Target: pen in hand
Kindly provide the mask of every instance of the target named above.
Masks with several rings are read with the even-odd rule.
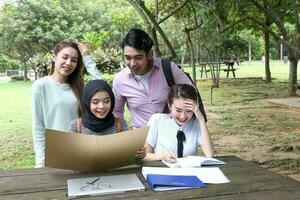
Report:
[[[168,150],[168,148],[161,143],[160,142],[160,146],[166,151],[165,153],[161,153],[162,159],[162,160],[172,163],[177,162],[176,157],[176,155],[172,152]]]

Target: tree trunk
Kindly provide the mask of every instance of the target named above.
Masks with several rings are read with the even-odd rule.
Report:
[[[191,37],[190,31],[186,30],[185,32],[187,44],[190,55],[190,61],[193,72],[193,80],[197,88],[196,72],[195,59],[195,55],[194,51],[193,44]]]
[[[195,61],[195,57],[194,53],[193,44],[191,39],[190,32],[187,30],[185,31],[186,35],[186,40],[188,45],[187,45],[189,50],[190,56],[190,61],[192,69],[193,80],[196,86],[196,74]]]
[[[134,8],[137,8],[138,6],[147,17],[149,21],[148,22],[152,24],[152,25],[157,31],[160,35],[162,39],[165,43],[169,50],[171,54],[170,58],[171,60],[177,57],[177,56],[174,49],[172,45],[165,34],[161,27],[160,27],[158,23],[155,19],[155,18],[147,8],[144,3],[143,1],[139,2],[132,2],[133,4],[136,3],[139,5]]]
[[[24,62],[24,80],[23,78],[24,82],[27,82],[27,78],[28,80],[27,76],[27,72],[28,72],[27,68],[27,64],[28,63]]]
[[[293,55],[291,57],[289,57],[290,65],[289,77],[288,92],[289,92],[288,95],[291,96],[296,96],[296,92],[297,90],[296,86],[297,82],[297,72],[298,58],[293,54],[297,54],[290,48],[289,49],[289,55]]]
[[[34,80],[37,80],[38,74],[38,70],[35,68],[33,68],[34,72],[34,77],[35,75]]]
[[[270,58],[269,60],[269,48],[270,44],[269,46],[270,40],[269,33],[268,31],[264,31],[265,47],[265,69],[266,83],[270,83],[272,81],[271,78],[271,74],[269,62]]]
[[[196,42],[197,44],[197,49],[195,59],[196,65],[197,63],[199,66],[200,61],[199,63],[200,57],[200,53],[199,55],[200,50],[200,46],[198,42]]]
[[[156,29],[153,27],[151,31],[152,38],[154,42],[153,53],[155,58],[156,57],[161,57],[161,53],[159,49],[159,45],[156,32]],[[158,0],[155,0],[154,2],[155,8],[154,12],[155,20],[158,21],[159,10],[158,5]]]
[[[186,47],[182,47],[183,50],[181,52],[181,65],[185,64],[185,59],[186,51]]]
[[[296,49],[288,47],[289,53],[290,66],[289,79],[289,95],[292,96],[296,96],[297,86],[296,88],[297,80],[297,68],[298,62],[300,55],[299,51],[300,47],[300,26],[299,13],[297,7],[296,0],[292,1],[293,11],[295,22],[295,36],[293,39]]]
[[[151,34],[154,44],[153,49],[154,57],[161,57],[161,53],[159,47],[158,39],[157,38],[156,29],[154,28],[151,29]]]
[[[251,51],[251,43],[249,40],[248,45],[248,57],[249,65],[251,65],[251,56],[252,58]]]

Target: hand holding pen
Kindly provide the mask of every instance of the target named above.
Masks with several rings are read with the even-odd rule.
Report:
[[[176,155],[172,152],[169,151],[164,145],[160,143],[160,146],[164,148],[166,151],[166,152],[160,154],[161,156],[161,160],[162,160],[172,163],[177,162],[176,157]]]
[[[175,154],[171,152],[164,152],[166,153],[161,153],[161,160],[163,160],[170,163],[174,163],[177,162]]]

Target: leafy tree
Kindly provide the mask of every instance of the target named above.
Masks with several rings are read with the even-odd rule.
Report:
[[[124,2],[119,1],[97,0],[98,1],[87,0],[83,3],[78,1],[65,1],[55,0],[51,1],[45,0],[23,0],[13,4],[6,4],[2,9],[0,17],[0,48],[2,53],[12,59],[19,60],[22,64],[26,78],[27,72],[27,68],[31,67],[37,72],[36,66],[43,66],[44,69],[47,63],[40,64],[40,61],[49,53],[56,43],[62,40],[85,41],[91,41],[96,42],[91,47],[95,49],[101,45],[106,48],[118,47],[121,41],[120,37],[124,34],[126,28],[139,24],[139,20],[132,20],[136,17],[129,11],[123,12],[124,8],[120,7]],[[117,26],[121,23],[125,24],[120,28],[111,30],[111,26]],[[112,17],[107,10],[111,11],[115,17]],[[119,5],[115,9],[114,5]]]
[[[10,4],[6,4],[2,11],[0,21],[0,29],[2,33],[0,38],[1,40],[1,49],[2,53],[13,59],[18,60],[22,63],[24,70],[24,80],[27,80],[27,69],[34,59],[35,55],[39,54],[47,54],[49,51],[57,41],[64,37],[72,38],[71,36],[65,34],[65,30],[69,28],[67,20],[63,19],[68,17],[67,13],[60,7],[50,7],[44,2],[38,2],[29,0],[27,1],[20,1],[18,5]],[[57,1],[52,4],[55,5]]]
[[[14,70],[19,69],[19,64],[16,62],[11,61],[5,58],[4,56],[0,55],[0,70]]]
[[[287,45],[288,47],[288,57],[290,62],[289,83],[289,96],[295,96],[297,90],[296,86],[297,80],[297,68],[298,62],[300,55],[300,27],[299,12],[300,6],[299,2],[295,0],[283,1],[274,1],[260,0],[262,1],[254,0],[249,0],[259,11],[263,12],[265,16],[268,16],[272,22],[273,21],[276,26],[277,30],[272,30],[267,25],[260,22],[254,17],[249,18],[263,28],[264,31],[269,33],[274,39]],[[289,22],[294,25],[293,30],[289,32],[289,24],[284,22]]]
[[[177,57],[177,56],[172,45],[160,25],[163,22],[173,15],[183,7],[184,7],[189,0],[184,0],[183,2],[173,1],[161,1],[155,0],[154,2],[155,8],[153,9],[155,10],[151,9],[151,3],[149,7],[147,7],[145,1],[141,0],[128,0],[128,1],[136,10],[143,20],[148,31],[154,41],[154,54],[157,56],[161,56],[161,51],[160,53],[159,47],[158,40],[156,32],[158,32],[170,52],[171,55],[169,57],[172,59]],[[168,12],[159,12],[164,9],[159,10],[161,9],[160,4],[164,5],[165,9]],[[164,15],[165,16],[160,17],[160,13],[168,13]]]

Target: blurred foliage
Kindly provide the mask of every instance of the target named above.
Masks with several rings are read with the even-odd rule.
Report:
[[[15,61],[8,59],[2,55],[0,55],[0,70],[8,70],[19,69],[19,63]]]
[[[86,43],[99,67],[104,72],[112,72],[118,68],[116,60],[121,60],[121,54],[120,43],[129,29],[136,27],[145,29],[145,25],[138,13],[127,0],[86,0],[82,1],[40,0],[23,0],[4,4],[0,9],[0,53],[9,59],[21,62],[23,66],[27,66],[37,71],[50,63],[43,58],[47,56],[56,43],[62,40],[71,40]],[[253,6],[251,2],[230,0],[222,1],[213,0],[209,1],[190,0],[186,5],[165,21],[159,24],[171,43],[178,57],[185,61],[189,60],[186,44],[186,37],[183,30],[193,25],[196,19],[201,26],[190,34],[191,35],[198,61],[216,61],[217,58],[224,59],[235,55],[245,60],[248,55],[248,44],[251,43],[253,59],[260,59],[264,51],[262,29],[248,20],[243,19],[244,16],[252,16],[259,20],[264,21],[264,14]],[[158,21],[164,17],[184,1],[178,0],[158,0]],[[283,18],[289,36],[295,36],[295,26],[289,14]],[[271,38],[271,59],[279,58],[279,43]],[[159,33],[157,33],[161,52],[163,56],[170,53]],[[281,18],[283,13],[289,11],[292,7],[290,3],[281,2],[282,8],[276,8]],[[144,5],[154,14],[155,8],[154,1],[146,0]],[[222,32],[224,28],[238,20],[242,21],[226,31]],[[275,5],[276,1],[268,1],[268,5]],[[271,29],[278,32],[276,26],[272,24]],[[190,12],[194,8],[195,16]],[[2,62],[0,56],[0,65],[2,69]],[[115,53],[111,54],[112,48]]]
[[[130,27],[140,25],[140,20],[138,20],[126,1],[106,0],[87,0],[83,3],[80,1],[65,1],[55,0],[51,1],[45,0],[25,0],[12,3],[5,4],[1,7],[0,20],[0,53],[4,54],[11,59],[18,60],[23,63],[22,66],[28,66],[35,69],[39,64],[41,59],[37,59],[37,57],[42,58],[49,54],[56,43],[62,40],[67,40],[87,42],[92,51],[97,50],[99,47],[104,48],[113,48],[119,51],[120,38],[122,38]],[[40,66],[44,67],[50,61],[47,61]]]

